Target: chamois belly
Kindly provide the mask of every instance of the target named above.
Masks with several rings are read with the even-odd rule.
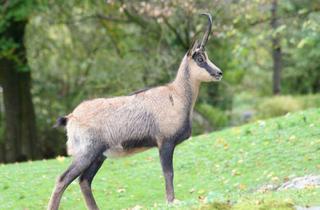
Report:
[[[121,147],[114,147],[109,149],[108,149],[102,154],[108,158],[117,158],[129,156],[134,154],[142,152],[147,150],[151,148],[146,147],[136,148],[126,150]]]
[[[145,151],[153,147],[156,147],[157,145],[156,141],[151,138],[144,138],[142,139],[133,139],[124,141],[118,144],[112,146],[107,149],[104,153],[105,156],[109,158],[115,158],[127,156],[135,154],[141,152]]]

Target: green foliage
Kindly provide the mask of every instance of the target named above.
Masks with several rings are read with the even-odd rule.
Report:
[[[16,34],[20,31],[14,31],[13,27],[22,23],[27,23],[28,19],[32,12],[36,10],[37,6],[36,1],[32,0],[25,1],[19,0],[12,0],[3,2],[0,8],[0,58],[5,58],[13,61],[20,65],[23,61],[21,55],[16,54],[17,49],[23,47],[21,41],[18,37],[23,37],[25,34]]]
[[[286,180],[319,172],[319,154],[316,148],[320,143],[319,135],[320,109],[312,109],[307,111],[295,113],[284,117],[268,120],[263,123],[254,123],[192,138],[177,147],[174,155],[175,179],[175,188],[176,196],[181,202],[170,207],[174,209],[210,209],[210,206],[220,209],[230,207],[234,210],[269,209],[288,209],[292,206],[320,206],[320,188],[310,188],[305,189],[258,192],[259,188],[267,184],[279,185]],[[164,182],[161,172],[157,150],[151,150],[131,157],[120,159],[107,159],[95,178],[93,182],[94,194],[100,207],[104,209],[115,209],[132,208],[140,206],[144,209],[164,209],[171,208],[164,203]],[[2,177],[0,184],[0,209],[42,209],[46,208],[57,175],[61,174],[71,162],[70,158],[57,157],[56,160],[47,160],[5,165],[0,165],[0,173]],[[66,191],[62,199],[61,209],[85,209],[85,204],[76,180]]]
[[[308,95],[302,95],[290,96],[292,95],[282,96],[260,97],[252,95],[247,92],[243,92],[235,97],[232,110],[231,117],[231,125],[237,125],[242,124],[246,122],[258,119],[262,119],[284,115],[289,112],[294,112],[300,110],[311,108],[316,108],[320,107],[320,94]]]
[[[204,117],[209,121],[211,126],[216,129],[222,128],[228,125],[228,118],[225,112],[208,104],[204,103],[203,103],[196,105],[196,110]]]
[[[192,126],[192,135],[194,136],[202,134],[206,132],[204,127],[203,123],[197,120],[193,119]]]
[[[298,24],[294,28],[292,32],[295,36],[290,39],[288,45],[295,48],[295,50],[288,51],[289,55],[284,73],[284,81],[285,92],[293,92],[302,94],[320,92],[320,61],[320,28],[319,24],[320,19],[320,15],[316,13],[313,13],[308,15],[306,19],[303,23],[297,22],[294,24]]]
[[[271,36],[280,36],[283,55],[282,93],[287,94],[313,94],[320,91],[320,18],[319,6],[316,1],[278,0],[279,27],[274,31],[270,26],[270,1],[261,0],[249,1],[209,1],[201,0],[193,1],[187,0],[151,1],[126,0],[122,1],[84,1],[70,0],[66,1],[18,0],[5,1],[0,8],[0,58],[7,58],[21,64],[18,69],[26,71],[31,70],[33,82],[32,90],[38,123],[39,137],[45,144],[45,148],[52,148],[53,137],[58,133],[51,128],[57,116],[64,115],[72,111],[77,104],[84,100],[97,97],[109,97],[127,94],[138,89],[164,84],[173,79],[183,56],[194,39],[201,39],[206,21],[198,14],[204,11],[210,12],[213,16],[213,29],[210,40],[206,48],[210,59],[223,70],[224,76],[222,82],[203,85],[198,101],[205,106],[199,105],[199,112],[215,129],[244,122],[243,111],[251,110],[255,103],[264,103],[259,99],[271,95],[272,88],[272,73]],[[8,29],[17,22],[26,24],[25,34],[18,33],[23,39],[23,44],[15,40],[13,36],[7,34]],[[278,105],[272,104],[276,107],[269,109],[262,108],[266,117],[287,113]],[[238,108],[238,95],[244,92],[251,96],[247,106]],[[317,99],[309,99],[300,101],[301,108],[313,107]],[[194,130],[197,135],[207,130],[203,123],[194,122]],[[62,153],[64,145],[63,134],[59,132],[57,152]],[[288,103],[291,110],[295,110],[297,103],[289,99]],[[17,50],[25,46],[27,55],[16,54]],[[232,112],[231,123],[223,112],[228,113]]]
[[[302,109],[302,105],[299,100],[296,99],[290,96],[276,96],[265,100],[260,104],[259,104],[257,108],[257,112],[258,118],[267,118],[284,115],[290,112],[294,112]]]

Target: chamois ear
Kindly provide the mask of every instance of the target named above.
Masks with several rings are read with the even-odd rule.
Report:
[[[188,56],[192,56],[195,51],[200,47],[200,45],[199,41],[195,39],[192,43],[192,44],[189,49],[187,54]]]

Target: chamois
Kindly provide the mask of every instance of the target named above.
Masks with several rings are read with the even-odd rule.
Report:
[[[191,134],[191,118],[201,82],[220,81],[222,77],[222,71],[210,61],[205,50],[205,46],[211,33],[212,19],[210,14],[204,13],[208,18],[208,24],[201,42],[195,41],[182,60],[175,79],[171,83],[161,86],[136,92],[132,95],[110,98],[101,98],[85,101],[76,107],[72,113],[57,120],[57,125],[66,126],[68,140],[67,145],[68,154],[73,156],[73,161],[67,170],[58,178],[48,206],[49,210],[58,209],[62,194],[70,183],[78,177],[81,189],[88,209],[98,209],[91,190],[91,182],[106,158],[125,156],[144,151],[153,147],[158,147],[160,160],[165,181],[166,198],[169,203],[174,202],[173,171],[173,154],[176,145],[189,138]]]

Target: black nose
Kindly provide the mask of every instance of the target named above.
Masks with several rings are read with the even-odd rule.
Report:
[[[224,75],[223,74],[223,72],[219,71],[218,74],[220,76]]]

